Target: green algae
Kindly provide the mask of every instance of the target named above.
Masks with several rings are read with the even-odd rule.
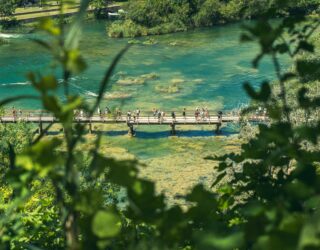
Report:
[[[126,78],[122,78],[116,81],[118,82],[115,83],[122,85],[142,85],[146,83],[145,79],[140,78],[128,77],[124,77]]]
[[[178,93],[180,92],[182,88],[175,84],[168,86],[156,86],[155,89],[157,92],[171,94]]]
[[[132,94],[123,92],[110,92],[112,93],[108,93],[104,95],[104,99],[114,100],[117,99],[128,99],[132,98]]]
[[[179,84],[184,83],[187,81],[185,79],[177,78],[173,78],[175,79],[171,79],[170,82],[173,84]]]

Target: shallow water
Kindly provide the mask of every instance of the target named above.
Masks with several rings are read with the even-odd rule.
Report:
[[[149,111],[153,108],[161,108],[169,111],[173,109],[177,111],[185,107],[193,110],[197,106],[207,106],[214,110],[223,109],[228,110],[248,101],[242,87],[243,81],[250,81],[257,86],[262,80],[274,78],[272,67],[269,60],[265,60],[258,70],[253,69],[250,62],[257,53],[257,47],[253,44],[239,44],[240,24],[229,25],[174,34],[153,37],[158,44],[152,45],[133,45],[121,61],[116,70],[112,85],[109,89],[110,93],[118,93],[118,98],[124,93],[128,95],[123,99],[113,99],[105,100],[103,105],[114,107],[122,106],[123,110],[138,108]],[[25,73],[32,70],[50,71],[50,56],[32,42],[30,38],[42,36],[39,34],[13,36],[9,38],[11,44],[0,46],[0,97],[4,98],[15,94],[28,93],[33,91],[26,81]],[[105,22],[95,22],[86,24],[82,40],[81,47],[89,66],[88,71],[71,79],[71,90],[82,94],[88,99],[93,98],[97,93],[99,82],[110,62],[117,52],[127,44],[128,39],[111,39],[106,36]],[[120,78],[138,78],[142,75],[154,73],[159,77],[154,80],[146,80],[144,84],[119,85],[115,82]],[[158,86],[165,88],[175,84],[180,90],[176,93],[170,93],[160,92]],[[37,104],[32,102],[22,103],[24,107],[36,108]]]
[[[258,70],[252,68],[251,63],[259,48],[254,44],[239,44],[239,37],[242,29],[238,23],[224,26],[196,30],[187,32],[153,37],[156,45],[133,45],[118,65],[108,92],[111,98],[103,100],[103,106],[114,107],[120,107],[124,112],[137,108],[143,111],[150,111],[154,108],[158,108],[168,111],[174,110],[180,113],[183,108],[192,110],[196,107],[207,107],[213,110],[230,110],[249,101],[242,88],[243,82],[248,81],[257,86],[264,80],[271,80],[275,78],[270,60],[264,60]],[[105,134],[106,142],[113,147],[120,147],[131,153],[152,166],[156,174],[159,163],[164,161],[166,165],[179,172],[187,160],[188,166],[197,165],[204,155],[222,148],[225,144],[214,136],[212,128],[198,126],[185,128],[178,133],[178,137],[173,139],[169,137],[169,128],[159,127],[150,128],[146,127],[137,127],[137,138],[128,138],[125,126],[113,127]],[[40,34],[29,34],[9,37],[10,44],[0,46],[0,98],[34,92],[25,77],[26,72],[31,71],[50,72],[50,56],[29,39],[44,36]],[[85,25],[81,47],[89,66],[88,71],[71,79],[71,91],[81,94],[90,101],[96,96],[101,78],[115,54],[128,43],[129,39],[111,39],[106,36],[106,22],[92,22]],[[16,105],[25,108],[40,108],[36,102],[18,102]],[[234,134],[235,128],[223,128],[223,134],[228,135]],[[141,75],[153,73],[156,79],[142,79]],[[165,93],[170,86],[175,86],[174,93]],[[281,63],[285,66],[289,63],[284,58]],[[125,84],[116,83],[120,79],[124,80]],[[142,42],[147,38],[137,39]],[[180,157],[181,163],[176,162]]]

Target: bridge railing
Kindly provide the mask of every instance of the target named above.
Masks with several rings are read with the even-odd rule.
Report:
[[[13,116],[14,114],[18,116],[20,115],[27,116],[52,116],[52,113],[42,110],[38,109],[34,110],[24,109],[7,109],[1,114],[0,112],[0,116]],[[171,116],[172,111],[173,111],[174,111],[176,116],[182,116],[183,114],[183,110],[173,110],[171,111],[164,110],[160,110],[160,112],[164,112],[166,117],[167,116]],[[110,113],[106,113],[105,110],[101,110],[101,112],[96,111],[93,116],[97,116],[102,115],[111,117],[117,115],[116,111]],[[139,116],[149,117],[147,116],[151,117],[155,116],[153,111],[141,111]],[[215,110],[208,110],[209,117],[210,116],[215,116],[217,115],[219,111]],[[195,110],[186,110],[186,116],[195,116]],[[237,112],[229,111],[222,111],[224,116],[225,115],[234,115],[238,114]],[[121,116],[126,116],[128,111],[121,111]],[[81,114],[81,110],[75,110],[75,115],[78,115],[77,116]],[[136,110],[131,110],[131,116],[136,115]],[[85,112],[83,112],[83,116],[86,116]],[[206,113],[206,111],[203,112]],[[200,112],[201,114],[201,109]]]
[[[49,118],[53,117],[52,113],[43,110],[15,109],[7,109],[4,113],[0,113],[0,118],[11,117],[22,120],[31,119],[32,117],[41,119],[41,117],[49,119]],[[221,116],[216,110],[206,110],[198,115],[198,120],[214,118],[219,117],[223,119],[235,117],[238,121],[241,117],[239,110],[223,111]],[[118,112],[107,113],[102,109],[99,114],[97,111],[93,116],[93,118],[98,118],[112,120],[128,120],[127,112],[116,113]],[[143,117],[149,120],[158,119],[158,114],[153,111],[141,111],[139,117]],[[247,117],[243,117],[244,119],[261,121],[262,120],[266,120],[269,118],[264,114],[253,114]],[[86,113],[80,110],[74,110],[75,119],[85,119],[89,118]],[[195,117],[195,110],[185,110],[186,117]],[[165,115],[164,117],[160,116],[162,118],[172,118],[172,111],[162,111]],[[183,117],[183,110],[174,111],[176,117]],[[135,109],[131,113],[131,119],[137,118],[138,116]]]

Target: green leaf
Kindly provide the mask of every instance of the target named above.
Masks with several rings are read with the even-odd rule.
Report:
[[[222,249],[220,250],[227,249],[225,250],[234,249],[239,249],[240,247],[244,242],[244,233],[242,232],[237,232],[239,233],[235,233],[228,235],[223,235],[207,234],[203,235],[200,239],[200,248],[198,249]]]
[[[41,81],[40,82],[41,89],[45,90],[43,91],[50,90],[54,90],[58,87],[58,83],[56,77],[53,75],[50,75],[42,77]]]
[[[91,228],[92,226],[92,231],[97,237],[102,238],[109,238],[114,237],[118,235],[121,229],[121,221],[119,216],[113,212],[104,210],[105,211],[98,211],[95,215],[92,221]]]
[[[67,70],[75,74],[77,74],[83,72],[87,67],[87,66],[83,58],[80,53],[77,49],[73,49],[67,52],[66,65]]]
[[[316,80],[320,78],[320,61],[318,60],[298,60],[296,64],[296,67],[300,77],[306,80]]]
[[[244,86],[244,88],[249,96],[253,99],[256,100],[263,102],[267,102],[269,99],[271,95],[271,89],[268,82],[263,82],[261,88],[260,92],[256,92],[253,88],[249,83],[245,83]]]
[[[314,47],[315,46],[311,44],[306,41],[300,41],[298,46],[298,50],[302,50],[313,53],[315,49]]]
[[[319,249],[320,247],[320,239],[319,237],[320,229],[319,214],[318,216],[312,219],[311,219],[303,226],[301,234],[299,240],[299,248],[297,249]]]
[[[55,23],[53,20],[54,19],[45,18],[47,19],[43,19],[40,21],[39,28],[44,31],[45,31],[54,36],[59,36],[61,34],[61,30],[60,29]]]
[[[44,96],[43,99],[43,104],[44,106],[47,110],[53,112],[57,117],[60,114],[61,110],[61,106],[57,97],[55,96]]]

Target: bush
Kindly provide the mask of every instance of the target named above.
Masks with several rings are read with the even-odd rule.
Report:
[[[242,19],[249,19],[256,18],[267,13],[272,7],[275,10],[273,16],[286,16],[289,14],[302,14],[311,13],[320,6],[320,0],[314,0],[308,1],[298,0],[290,1],[289,5],[283,5],[275,6],[275,0],[248,0],[244,1],[234,0],[223,1],[219,0],[179,0],[175,1],[167,0],[151,0],[137,1],[131,0],[128,5],[126,18],[126,22],[118,23],[112,28],[111,37],[127,37],[126,33],[128,33],[128,37],[140,36],[154,34],[162,34],[172,32],[183,31],[193,27],[210,26],[221,23],[230,22]]]
[[[195,26],[199,27],[200,26],[211,26],[220,22],[221,22],[221,16],[220,11],[221,5],[219,0],[207,0],[201,7],[201,8],[198,13],[194,16],[194,20]]]

